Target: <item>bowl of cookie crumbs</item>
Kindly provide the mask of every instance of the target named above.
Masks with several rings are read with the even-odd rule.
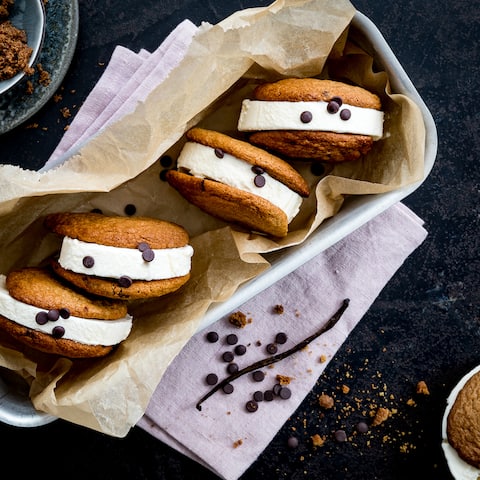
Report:
[[[25,78],[33,74],[33,67],[38,57],[42,47],[45,33],[46,18],[44,4],[44,0],[0,0],[0,96],[11,89]]]

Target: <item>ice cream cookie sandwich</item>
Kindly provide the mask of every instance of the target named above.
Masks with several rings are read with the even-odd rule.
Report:
[[[162,296],[177,290],[189,280],[190,276],[193,248],[189,244],[189,235],[182,226],[155,218],[135,217],[107,216],[97,213],[76,213],[62,212],[48,215],[45,219],[46,227],[63,238],[59,257],[52,262],[55,272],[66,280],[80,288],[91,293],[109,298],[130,300]]]
[[[257,86],[254,90],[252,99],[245,99],[242,103],[242,107],[238,123],[239,131],[250,132],[249,142],[278,154],[293,158],[316,160],[326,162],[338,162],[355,160],[366,154],[372,147],[374,142],[382,137],[384,117],[379,97],[363,88],[336,81],[311,78],[289,78],[272,83],[268,83]]]
[[[0,328],[18,341],[40,351],[75,358],[101,357],[107,354],[117,345],[127,338],[130,333],[132,325],[132,318],[127,312],[126,302],[88,297],[64,284],[51,272],[45,269],[31,267],[10,272],[7,276],[0,274]]]
[[[253,145],[218,132],[194,127],[186,133],[187,141],[178,157],[176,170],[169,170],[166,175],[167,180],[182,196],[205,212],[224,221],[238,224],[249,230],[283,238],[288,232],[288,225],[298,213],[304,197],[309,195],[309,186],[303,177],[287,162]]]

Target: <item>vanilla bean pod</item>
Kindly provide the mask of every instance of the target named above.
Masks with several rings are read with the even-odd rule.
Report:
[[[197,410],[201,411],[201,404],[217,391],[241,376],[245,374],[267,366],[282,360],[287,357],[303,349],[311,342],[332,328],[339,320],[348,306],[350,301],[349,299],[345,299],[340,307],[337,311],[319,330],[290,349],[273,356],[265,358],[237,371],[224,379],[203,396],[196,405]]]

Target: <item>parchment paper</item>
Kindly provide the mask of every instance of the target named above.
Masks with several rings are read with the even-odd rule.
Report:
[[[114,353],[100,360],[70,360],[36,352],[19,345],[10,339],[0,337],[0,365],[19,372],[31,383],[31,398],[36,408],[73,422],[115,436],[124,436],[142,415],[155,388],[167,367],[195,331],[210,304],[229,298],[240,284],[269,268],[261,253],[300,243],[326,218],[335,214],[341,206],[345,195],[372,194],[392,190],[421,179],[423,175],[424,126],[419,109],[407,97],[390,94],[386,73],[373,73],[372,59],[348,40],[348,26],[356,10],[345,0],[287,0],[274,2],[270,7],[240,11],[216,25],[202,24],[181,64],[130,114],[98,134],[66,162],[54,170],[41,173],[6,165],[0,167],[0,273],[26,265],[38,265],[59,249],[59,239],[47,232],[42,225],[44,214],[55,211],[87,211],[95,207],[107,214],[122,214],[126,203],[136,204],[137,214],[161,218],[182,224],[189,231],[194,251],[191,280],[180,291],[162,298],[130,304],[134,322],[131,335]],[[295,163],[311,184],[313,192],[292,224],[290,234],[280,241],[242,231],[212,218],[187,203],[160,178],[159,156],[169,153],[174,159],[182,147],[184,131],[197,124],[237,136],[236,123],[241,102],[257,82],[291,76],[310,76],[325,77],[334,75],[338,79],[349,79],[379,94],[385,109],[385,136],[362,161],[330,168],[322,178],[313,176],[305,163]]]

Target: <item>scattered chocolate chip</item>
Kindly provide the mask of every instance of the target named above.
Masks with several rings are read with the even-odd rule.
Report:
[[[272,354],[273,354],[277,353],[278,349],[276,345],[272,343],[271,343],[267,345],[266,348],[267,353]]]
[[[235,334],[230,334],[226,336],[226,341],[228,345],[235,345],[238,341],[238,336]]]
[[[155,255],[154,251],[149,248],[142,252],[142,257],[145,262],[150,262],[154,260],[155,256]]]
[[[169,169],[164,169],[160,171],[159,176],[160,180],[163,181],[167,181],[167,177],[166,176]]]
[[[275,342],[279,344],[285,344],[287,340],[287,334],[283,332],[278,332],[275,338]]]
[[[258,404],[256,401],[252,400],[251,400],[246,403],[246,410],[249,412],[256,412],[258,409]]]
[[[325,168],[323,164],[319,162],[312,162],[310,169],[312,174],[316,176],[320,176],[324,174],[325,172]]]
[[[268,390],[264,392],[264,400],[267,401],[273,401],[275,395],[272,390]]]
[[[55,338],[59,338],[63,337],[65,333],[65,329],[61,326],[58,326],[58,325],[54,327],[52,331],[52,336]]]
[[[255,391],[253,395],[253,400],[257,402],[263,401],[264,397],[264,395],[262,391]]]
[[[48,313],[43,311],[36,313],[35,319],[36,323],[40,325],[45,325],[48,321]]]
[[[300,118],[301,122],[304,123],[310,123],[312,120],[313,116],[311,112],[309,111],[305,111],[301,113]]]
[[[278,396],[280,393],[280,391],[282,387],[278,382],[277,384],[275,384],[272,390],[274,394],[274,395]]]
[[[125,276],[121,276],[118,280],[118,285],[123,288],[128,288],[133,284],[133,280],[128,276],[124,275]]]
[[[356,428],[357,432],[362,433],[367,433],[369,429],[368,424],[365,422],[361,421],[357,423]]]
[[[342,107],[343,102],[342,98],[338,96],[332,97],[330,101],[332,101],[338,104],[340,108],[341,105]]]
[[[234,354],[232,352],[228,351],[223,353],[222,358],[225,362],[229,362],[233,361],[234,357]]]
[[[258,175],[261,175],[266,172],[265,171],[261,166],[255,165],[251,167],[252,172]]]
[[[261,188],[265,185],[266,182],[265,177],[264,177],[261,175],[256,175],[254,179],[254,183],[256,187]]]
[[[234,389],[233,385],[229,383],[225,385],[224,385],[222,389],[224,393],[229,394],[233,393]]]
[[[124,213],[129,216],[131,216],[135,214],[137,210],[135,205],[131,204],[127,204],[124,209]]]
[[[334,440],[341,443],[346,441],[347,440],[347,436],[345,431],[340,429],[334,432]]]
[[[227,367],[227,371],[229,374],[233,374],[237,372],[239,369],[239,368],[238,364],[231,362],[233,363],[229,363]]]
[[[247,349],[245,345],[237,345],[234,350],[235,354],[239,356],[243,355],[246,353]]]
[[[223,150],[219,148],[215,148],[214,151],[214,152],[216,156],[216,157],[221,159],[224,158],[224,154]]]
[[[94,266],[95,262],[93,258],[94,257],[89,256],[85,256],[82,261],[83,265],[87,268],[91,268]]]
[[[350,119],[351,115],[351,111],[348,109],[343,109],[340,113],[340,118],[345,121]]]
[[[97,208],[93,208],[90,212],[92,213],[103,214],[103,211],[101,209]]]
[[[279,391],[279,397],[283,399],[289,399],[291,396],[291,390],[287,387],[281,387]]]
[[[171,167],[173,164],[173,160],[171,156],[167,155],[163,155],[160,159],[160,163],[162,167],[167,168]]]
[[[53,309],[48,311],[47,316],[49,321],[56,321],[59,319],[60,315],[59,310],[55,309]]]
[[[332,114],[337,113],[340,107],[340,105],[336,102],[332,100],[330,100],[327,105],[327,111]]]
[[[66,319],[70,317],[70,310],[67,308],[61,308],[59,311],[60,317],[64,319]]]
[[[287,442],[287,446],[290,448],[294,449],[298,447],[299,443],[298,438],[294,436],[292,436],[288,438]]]
[[[265,376],[264,372],[257,370],[258,371],[254,371],[252,375],[253,380],[257,382],[260,382],[264,380]]]
[[[151,248],[149,244],[146,242],[141,242],[137,245],[137,249],[142,252],[143,252]]]
[[[214,343],[218,341],[219,337],[218,333],[214,331],[209,331],[206,336],[207,340],[211,343]]]
[[[211,373],[206,376],[206,381],[208,385],[215,385],[218,381],[218,377],[215,373]]]

